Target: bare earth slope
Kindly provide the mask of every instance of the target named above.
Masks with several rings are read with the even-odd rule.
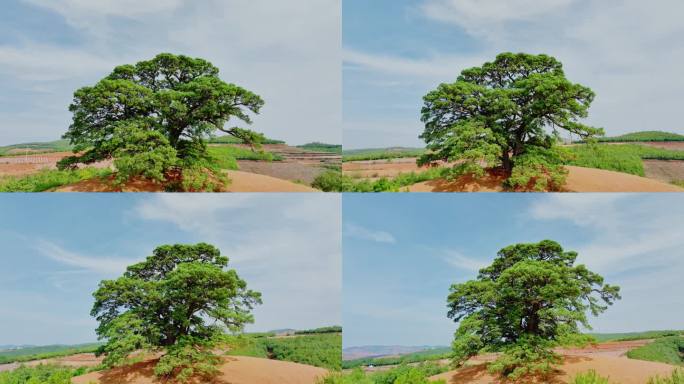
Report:
[[[221,374],[213,381],[208,382],[214,384],[315,384],[317,379],[325,375],[327,371],[321,368],[296,363],[249,357],[236,356],[226,358],[226,363],[220,367]],[[153,372],[154,360],[136,364],[129,367],[91,373],[73,378],[72,383],[77,384],[87,384],[91,383],[100,384],[148,384],[165,382],[156,379]]]

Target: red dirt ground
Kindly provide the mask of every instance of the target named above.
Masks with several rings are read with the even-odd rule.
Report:
[[[554,376],[550,379],[537,381],[541,383],[567,383],[575,376],[580,373],[584,373],[590,370],[595,370],[599,375],[610,378],[610,383],[629,384],[645,384],[650,377],[657,375],[664,376],[668,375],[677,367],[669,364],[629,359],[623,355],[629,350],[647,344],[653,340],[639,340],[624,342],[608,342],[585,348],[563,349],[558,350],[564,357],[564,362]],[[487,372],[484,362],[493,360],[496,355],[491,354],[475,357],[469,361],[470,366],[431,377],[432,381],[443,379],[449,384],[480,384],[503,383],[500,379]]]
[[[317,379],[326,375],[326,369],[295,363],[273,360],[250,357],[235,356],[226,358],[226,363],[220,367],[221,374],[214,380],[209,382],[201,381],[205,383],[218,384],[315,384]],[[77,384],[87,384],[91,383],[102,384],[142,384],[161,383],[165,382],[156,379],[153,372],[154,360],[126,367],[105,371],[91,373],[73,378],[72,383]]]
[[[622,173],[590,168],[567,166],[569,173],[563,190],[570,192],[684,192],[684,188],[679,187],[656,180]],[[503,190],[501,184],[504,178],[499,175],[490,175],[481,180],[475,180],[469,176],[465,176],[450,182],[442,179],[429,180],[409,186],[406,190],[410,192],[498,192]]]

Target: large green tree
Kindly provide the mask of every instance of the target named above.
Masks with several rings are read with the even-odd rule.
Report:
[[[210,376],[214,373],[219,360],[211,351],[227,331],[234,332],[240,331],[245,324],[253,322],[252,309],[261,302],[261,294],[248,289],[245,281],[240,278],[235,270],[227,269],[228,258],[221,255],[219,250],[212,245],[201,243],[194,245],[166,245],[158,247],[145,261],[129,266],[123,276],[116,279],[102,281],[94,294],[95,301],[91,314],[100,322],[96,334],[106,342],[98,351],[106,355],[105,363],[111,366],[124,364],[132,353],[142,350],[162,351],[164,355],[157,364],[156,371],[159,375],[176,376],[184,380],[198,374]]]
[[[477,279],[452,285],[448,299],[448,317],[460,323],[453,343],[456,363],[460,364],[481,351],[503,351],[503,356],[491,367],[507,375],[517,376],[547,371],[558,358],[552,351],[552,347],[584,340],[579,330],[581,326],[590,329],[587,317],[588,312],[596,316],[606,310],[615,300],[620,299],[619,287],[605,284],[602,276],[589,270],[583,265],[575,265],[577,252],[565,251],[557,242],[545,240],[538,243],[515,244],[501,249],[491,265],[480,270]]]
[[[558,173],[560,169],[549,169],[558,163],[558,156],[551,151],[560,131],[564,130],[585,138],[603,134],[603,130],[582,124],[579,120],[587,116],[588,109],[595,96],[592,90],[584,86],[570,82],[565,76],[560,62],[552,57],[545,55],[502,53],[492,62],[488,62],[479,67],[463,70],[454,83],[443,83],[424,97],[421,119],[426,126],[420,137],[426,142],[429,153],[421,158],[420,162],[425,163],[439,160],[460,162],[459,169],[481,174],[483,166],[502,168],[509,177],[517,166],[535,168],[538,177],[549,171]],[[525,156],[535,158],[531,162]]]
[[[235,127],[225,128],[226,124],[235,119],[251,124],[250,113],[258,113],[264,102],[258,95],[236,85],[227,83],[219,79],[219,69],[204,59],[163,53],[150,60],[116,67],[113,72],[93,86],[84,87],[76,91],[69,109],[73,114],[73,122],[64,136],[73,144],[75,151],[86,151],[82,155],[69,157],[60,162],[61,168],[70,167],[77,163],[87,163],[119,156],[128,156],[144,165],[137,167],[166,168],[173,165],[175,160],[191,162],[206,156],[205,138],[217,131],[223,131],[253,145],[258,145],[264,139],[263,135],[247,129]],[[129,154],[132,148],[143,153],[147,146],[159,156],[137,157]]]

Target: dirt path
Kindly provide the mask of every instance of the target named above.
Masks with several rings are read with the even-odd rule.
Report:
[[[226,358],[226,363],[220,367],[220,374],[215,380],[204,383],[223,384],[315,384],[317,379],[327,373],[326,369],[296,363],[249,357],[235,356]],[[164,382],[156,379],[153,372],[154,361],[148,361],[123,368],[91,373],[73,378],[72,383],[77,384],[87,384],[91,383],[102,384],[147,384]]]

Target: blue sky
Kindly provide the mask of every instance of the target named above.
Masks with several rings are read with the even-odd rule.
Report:
[[[91,295],[100,280],[119,276],[129,264],[142,260],[161,244],[208,242],[217,246],[252,289],[262,292],[264,304],[255,309],[256,323],[248,326],[247,331],[262,331],[288,327],[303,329],[341,323],[340,305],[341,293],[340,195],[264,194],[197,195],[95,194],[51,194],[45,195],[5,194],[0,197],[0,242],[3,246],[0,262],[0,290],[3,305],[0,309],[0,344],[31,344],[76,343],[94,341],[96,323],[89,315],[93,300]]]
[[[684,27],[678,17],[684,10],[684,3],[676,0],[660,0],[657,5],[637,0],[592,1],[588,0],[377,0],[344,0],[343,5],[343,126],[345,147],[351,148],[424,145],[417,137],[422,131],[419,115],[423,95],[440,83],[454,81],[461,70],[493,59],[497,53],[506,51],[550,54],[563,61],[568,79],[591,87],[597,94],[586,122],[604,128],[609,136],[637,130],[665,130],[684,133],[677,111],[682,99],[680,91],[684,84],[679,64],[684,58],[684,45],[681,40]]]
[[[345,194],[343,201],[343,317],[345,347],[368,345],[449,345],[457,325],[446,317],[446,297],[451,284],[475,278],[478,269],[489,264],[499,249],[511,244],[551,239],[558,241],[565,249],[579,251],[578,262],[603,275],[609,283],[621,286],[622,299],[597,318],[590,318],[590,323],[596,332],[615,332],[681,328],[681,319],[684,315],[684,299],[679,288],[684,270],[684,238],[680,235],[684,222],[684,197],[676,194],[559,194],[551,195],[529,194],[413,194],[365,195]]]
[[[251,90],[262,96],[266,103],[260,115],[254,118],[253,129],[296,145],[315,140],[341,143],[341,95],[340,0],[300,0],[289,2],[226,0],[143,0],[12,0],[4,2],[0,18],[0,119],[0,145],[58,138],[65,132],[71,120],[68,106],[76,89],[92,84],[108,74],[117,65],[148,59],[161,52],[170,52],[206,58],[218,67],[222,78]]]

